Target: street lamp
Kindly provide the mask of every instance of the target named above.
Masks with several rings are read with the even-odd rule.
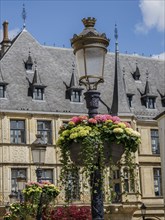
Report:
[[[25,186],[26,178],[22,173],[19,173],[18,177],[17,175],[17,180],[18,192],[18,196],[20,200],[20,202],[23,202],[23,198],[22,191],[23,190]]]
[[[146,210],[147,208],[144,203],[143,203],[140,208],[141,210],[141,212],[143,220],[145,220]]]
[[[5,210],[7,214],[8,213],[10,209],[10,203],[8,201],[5,206]]]
[[[107,48],[109,44],[109,40],[104,33],[101,34],[97,32],[95,28],[94,28],[96,20],[97,19],[89,17],[86,19],[81,19],[85,27],[83,31],[78,35],[75,34],[71,40],[71,46],[73,47],[78,69],[79,77],[79,81],[80,85],[85,85],[88,91],[85,93],[86,105],[88,110],[88,114],[90,118],[98,114],[98,108],[100,92],[97,91],[97,85],[104,82],[103,73],[104,75],[104,70],[105,56],[107,52]],[[95,166],[97,167],[91,176],[91,186],[92,190],[91,194],[91,198],[92,220],[103,220],[104,218],[103,196],[102,185],[102,173],[100,172],[99,161],[99,156],[97,160]]]
[[[9,194],[10,202],[11,204],[16,202],[17,200],[17,196],[18,198],[17,193],[17,192],[12,190],[11,194]]]
[[[45,163],[45,159],[46,147],[47,147],[40,134],[37,134],[36,136],[36,140],[32,143],[31,147],[33,162],[35,164],[38,166],[36,170],[37,182],[40,182],[42,177],[42,168],[41,170],[40,166]]]
[[[35,164],[38,166],[36,170],[37,182],[41,182],[42,176],[42,170],[40,166],[45,163],[45,159],[46,147],[47,147],[45,143],[40,134],[37,134],[36,136],[36,140],[32,143],[31,147],[33,162]],[[37,211],[36,220],[42,220],[42,192],[40,198]]]

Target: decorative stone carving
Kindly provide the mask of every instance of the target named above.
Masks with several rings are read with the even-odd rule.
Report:
[[[29,152],[28,147],[24,146],[11,146],[10,149],[10,162],[17,163],[29,163]]]
[[[55,151],[54,147],[47,147],[46,154],[45,163],[53,163],[51,164],[57,163],[56,159],[55,155],[56,157],[55,152]]]

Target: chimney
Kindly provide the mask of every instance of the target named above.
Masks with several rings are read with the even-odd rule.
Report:
[[[5,52],[9,47],[10,47],[11,43],[10,39],[9,41],[8,32],[8,21],[4,21],[3,24],[3,39],[1,43],[1,57]]]
[[[3,41],[8,42],[9,42],[8,33],[8,21],[4,21],[3,26]]]

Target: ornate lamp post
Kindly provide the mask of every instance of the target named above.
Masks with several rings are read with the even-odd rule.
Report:
[[[143,203],[140,208],[141,210],[141,212],[143,220],[145,220],[146,210],[147,208],[144,203]]]
[[[20,202],[23,202],[23,198],[22,191],[23,190],[25,186],[26,178],[21,172],[17,177],[18,192],[18,196],[20,200]]]
[[[42,170],[40,166],[45,163],[45,159],[46,147],[47,147],[45,143],[42,139],[41,135],[37,134],[36,137],[37,139],[33,142],[31,147],[33,162],[35,164],[38,166],[36,170],[37,182],[41,182],[42,174]],[[36,220],[42,220],[42,194],[41,194],[37,212]]]
[[[42,169],[39,167],[45,163],[45,159],[46,147],[47,147],[44,141],[42,140],[41,135],[37,134],[36,137],[37,139],[32,143],[31,147],[33,162],[35,164],[38,166],[36,170],[37,182],[40,182],[42,177]]]
[[[10,203],[8,201],[5,206],[5,210],[7,214],[8,213],[10,209]]]
[[[98,33],[94,27],[96,20],[97,19],[89,17],[86,19],[82,19],[85,29],[78,35],[75,34],[71,40],[71,44],[74,50],[74,53],[76,57],[77,64],[79,76],[79,81],[80,85],[86,85],[87,91],[85,94],[86,104],[88,111],[89,117],[93,117],[98,114],[98,108],[100,92],[97,91],[97,85],[104,82],[103,73],[104,75],[104,68],[105,56],[107,52],[107,48],[109,44],[109,40],[104,33],[102,34]],[[91,176],[91,186],[92,190],[91,194],[91,198],[92,220],[103,220],[104,218],[103,200],[102,181],[102,173],[100,172],[99,161],[99,156],[97,160],[95,165],[98,167]]]
[[[9,194],[10,202],[11,204],[16,202],[17,200],[17,192],[16,191],[12,191],[10,195]]]

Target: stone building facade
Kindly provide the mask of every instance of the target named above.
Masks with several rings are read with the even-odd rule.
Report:
[[[11,42],[8,38],[8,22],[4,22],[4,36],[1,45],[0,82],[0,206],[4,206],[9,199],[9,195],[18,191],[16,177],[21,174],[24,175],[26,181],[36,181],[36,166],[33,164],[31,152],[31,144],[35,141],[37,133],[41,134],[47,145],[45,164],[42,166],[43,170],[42,177],[44,180],[48,180],[58,185],[60,169],[59,151],[56,146],[59,127],[73,116],[78,115],[87,114],[87,111],[83,94],[85,89],[79,86],[76,68],[74,64],[74,57],[72,49],[51,47],[42,45],[24,28]],[[164,207],[162,187],[165,183],[162,179],[160,151],[159,142],[158,123],[154,118],[159,114],[165,110],[165,65],[164,61],[154,59],[140,56],[133,56],[126,54],[119,54],[118,43],[116,40],[116,49],[115,53],[108,53],[106,57],[105,66],[105,82],[97,88],[101,93],[99,113],[104,114],[112,113],[120,116],[123,120],[131,123],[131,125],[141,133],[142,139],[141,145],[135,155],[138,179],[137,184],[138,194],[131,191],[129,183],[129,174],[125,172],[124,183],[127,189],[125,195],[119,170],[115,171],[113,177],[113,189],[118,197],[111,201],[105,200],[106,214],[108,220],[110,215],[112,220],[137,220],[141,218],[140,206],[143,202],[147,206],[146,217],[149,220],[164,220]],[[84,204],[89,204],[89,190],[82,189],[84,197],[77,195],[79,192],[75,190],[74,197],[74,203],[81,205]],[[62,198],[58,197],[58,204],[62,203]]]

